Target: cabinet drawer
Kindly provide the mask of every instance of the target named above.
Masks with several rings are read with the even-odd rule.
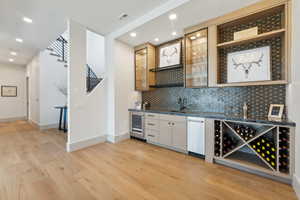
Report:
[[[159,131],[153,130],[146,130],[146,136],[147,142],[151,142],[158,143],[159,139]]]
[[[159,119],[160,117],[159,118],[160,114],[150,113],[145,113],[146,119]]]
[[[184,116],[169,115],[165,114],[161,114],[160,116],[160,120],[170,121],[174,122],[178,121],[179,122],[184,122],[186,121],[186,117]]]
[[[155,130],[159,130],[159,120],[151,119],[147,119],[146,117],[145,123],[145,127],[146,129]]]

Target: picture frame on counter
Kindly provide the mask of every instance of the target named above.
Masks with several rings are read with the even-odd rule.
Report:
[[[160,68],[165,67],[177,65],[179,65],[181,60],[181,42],[179,41],[177,42],[164,47],[160,48],[159,55],[159,66]]]
[[[1,97],[17,97],[17,86],[10,86],[5,85],[1,86]]]
[[[284,105],[282,104],[271,104],[269,110],[268,118],[271,119],[277,120],[281,120],[283,115],[284,107]]]
[[[265,46],[263,47],[246,50],[228,53],[227,58],[228,63],[227,67],[228,73],[228,78],[227,76],[228,83],[239,83],[246,82],[267,81],[271,81],[271,58],[270,54],[271,48],[270,46]]]

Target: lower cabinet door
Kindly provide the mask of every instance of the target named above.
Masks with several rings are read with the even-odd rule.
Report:
[[[169,146],[172,146],[172,133],[171,122],[163,120],[161,120],[160,122],[160,126],[159,143],[161,144]]]
[[[186,132],[187,127],[186,126],[186,122],[172,122],[172,146],[175,148],[183,150],[187,150],[187,130]]]
[[[151,142],[158,143],[159,141],[159,131],[155,130],[148,130],[147,128],[146,133],[146,138],[147,142]]]

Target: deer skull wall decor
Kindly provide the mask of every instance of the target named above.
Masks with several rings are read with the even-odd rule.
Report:
[[[260,60],[248,62],[242,63],[237,63],[234,59],[233,57],[232,60],[232,61],[235,67],[235,69],[240,68],[238,67],[242,67],[245,73],[245,78],[248,79],[249,74],[252,67],[254,67],[254,65],[259,66],[257,67],[261,67],[262,60],[264,56],[264,54],[262,54],[260,58],[258,59]]]
[[[266,81],[271,80],[271,48],[272,47],[268,46],[261,47],[252,49],[233,52],[227,54],[227,83],[238,83],[256,81]]]
[[[180,64],[181,44],[181,42],[177,42],[179,43],[172,44],[165,47],[160,48],[160,62],[159,67],[165,67],[169,66],[176,65]]]
[[[169,49],[164,49],[162,55],[164,57],[165,57],[167,63],[169,64],[171,63],[171,59],[174,55],[178,54],[178,49],[176,47],[172,47],[170,50],[172,51],[167,50]]]

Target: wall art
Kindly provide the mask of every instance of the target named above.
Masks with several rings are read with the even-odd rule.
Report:
[[[259,81],[266,81],[271,80],[271,67],[270,50],[270,46],[263,47],[247,50],[237,52],[229,53],[227,56],[228,83],[248,82]]]
[[[4,97],[17,97],[17,86],[1,86],[1,96]]]
[[[178,65],[180,64],[181,46],[181,42],[179,42],[162,48],[160,50],[160,57],[159,62],[160,60],[159,67],[165,67],[169,66]]]

